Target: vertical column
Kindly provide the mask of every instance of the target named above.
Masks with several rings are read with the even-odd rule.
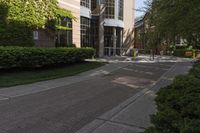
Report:
[[[101,4],[100,7],[99,22],[99,35],[98,33],[99,37],[99,57],[103,57],[104,55],[104,24],[103,13],[101,13],[101,11],[103,8],[103,4]]]
[[[124,51],[123,46],[123,29],[120,29],[120,56],[122,56]]]
[[[113,56],[117,55],[116,54],[116,51],[117,39],[116,27],[113,27]]]
[[[120,48],[124,47],[123,46],[123,29],[120,29]]]
[[[118,9],[119,4],[118,0],[115,0],[115,18],[113,19],[118,20],[118,16],[119,8]]]

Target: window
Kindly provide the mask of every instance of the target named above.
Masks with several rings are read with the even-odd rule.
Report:
[[[58,30],[56,42],[56,46],[59,47],[65,47],[72,46],[72,42],[73,44],[72,39],[72,19],[64,17],[61,17],[59,22],[60,28]],[[65,27],[70,28],[66,30],[65,28],[67,28]]]
[[[123,9],[124,11],[124,0],[118,0],[119,3],[118,4],[119,11],[118,18],[119,20],[123,20],[124,14],[123,16],[124,12]]]
[[[81,6],[83,6],[87,8],[90,8],[90,0],[81,0]]]
[[[91,47],[90,38],[90,19],[83,17],[81,17],[81,47]]]
[[[114,38],[113,34],[114,36],[114,31],[113,27],[107,27],[107,25],[104,29],[104,43],[105,47],[113,47],[113,43],[114,39],[117,39],[116,42],[117,47],[121,47],[122,44],[121,44],[123,36],[123,28],[116,28],[116,38]]]
[[[113,28],[111,27],[105,27],[104,30],[104,46],[107,47],[113,47],[113,36],[114,32],[113,34]]]
[[[115,17],[115,0],[106,0],[106,7],[105,14],[105,18],[114,19]]]
[[[39,36],[38,31],[33,31],[33,36],[34,40],[38,40],[39,38]]]
[[[96,9],[95,8],[97,7],[97,1],[95,0],[91,0],[91,9],[92,11]]]

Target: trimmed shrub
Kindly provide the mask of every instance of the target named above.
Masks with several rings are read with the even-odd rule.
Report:
[[[21,68],[30,68],[48,66],[55,65],[68,64],[83,61],[84,59],[91,58],[94,54],[94,49],[90,48],[37,48],[17,47],[0,47],[0,67],[3,68],[16,68],[14,67]]]
[[[179,57],[192,58],[193,56],[193,52],[195,52],[195,50],[181,49],[177,49],[175,50],[173,55]]]
[[[198,60],[199,61],[195,62],[193,67],[190,71],[190,74],[195,76],[195,77],[200,79],[200,61]]]
[[[200,58],[200,50],[196,50],[196,57],[199,58]]]
[[[186,49],[189,47],[187,46],[175,46],[176,49],[183,49],[181,50]]]
[[[198,79],[191,75],[187,75],[185,76],[179,76],[175,78],[174,82],[170,85],[164,88],[163,88],[157,93],[158,95],[156,99],[156,103],[158,112],[154,115],[151,117],[151,121],[153,124],[153,126],[149,128],[144,132],[147,133],[200,133],[200,83],[200,79]]]

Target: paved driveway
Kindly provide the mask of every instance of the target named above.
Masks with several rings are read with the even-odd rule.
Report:
[[[143,89],[151,85],[157,81],[174,63],[151,63],[144,64],[131,64],[128,66],[120,69],[109,74],[89,78],[87,80],[61,87],[41,92],[34,94],[24,96],[12,98],[8,100],[0,101],[0,133],[71,133],[75,132],[82,127],[88,123],[92,121],[97,117],[110,110]]]

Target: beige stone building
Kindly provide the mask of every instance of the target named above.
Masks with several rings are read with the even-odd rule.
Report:
[[[119,55],[126,54],[129,48],[132,48],[134,44],[134,19],[135,11],[134,13],[135,0],[97,0],[96,2],[92,2],[92,13],[94,9],[95,10],[94,6],[95,7],[103,11],[102,13],[103,17],[99,17],[102,15],[97,16],[92,14],[92,19],[94,24],[95,23],[97,28],[95,29],[99,29],[96,36],[92,38],[95,39],[92,41],[94,46],[98,51],[99,56],[102,56],[107,55],[105,56]],[[106,8],[101,7],[102,5]]]
[[[121,55],[123,50],[133,47],[134,27],[134,12],[135,0],[59,0],[59,6],[66,9],[71,11],[76,18],[77,19],[72,21],[72,31],[64,31],[60,32],[61,36],[60,38],[56,38],[57,42],[58,41],[66,44],[62,46],[66,46],[71,43],[76,45],[76,47],[92,47],[96,49],[97,55],[101,56],[108,55],[110,56],[115,55]],[[50,46],[53,46],[52,42]]]
[[[76,20],[73,20],[72,25],[72,43],[76,45],[78,47],[80,47],[80,0],[59,0],[59,6],[62,8],[64,8],[71,11],[72,13],[76,18]]]

